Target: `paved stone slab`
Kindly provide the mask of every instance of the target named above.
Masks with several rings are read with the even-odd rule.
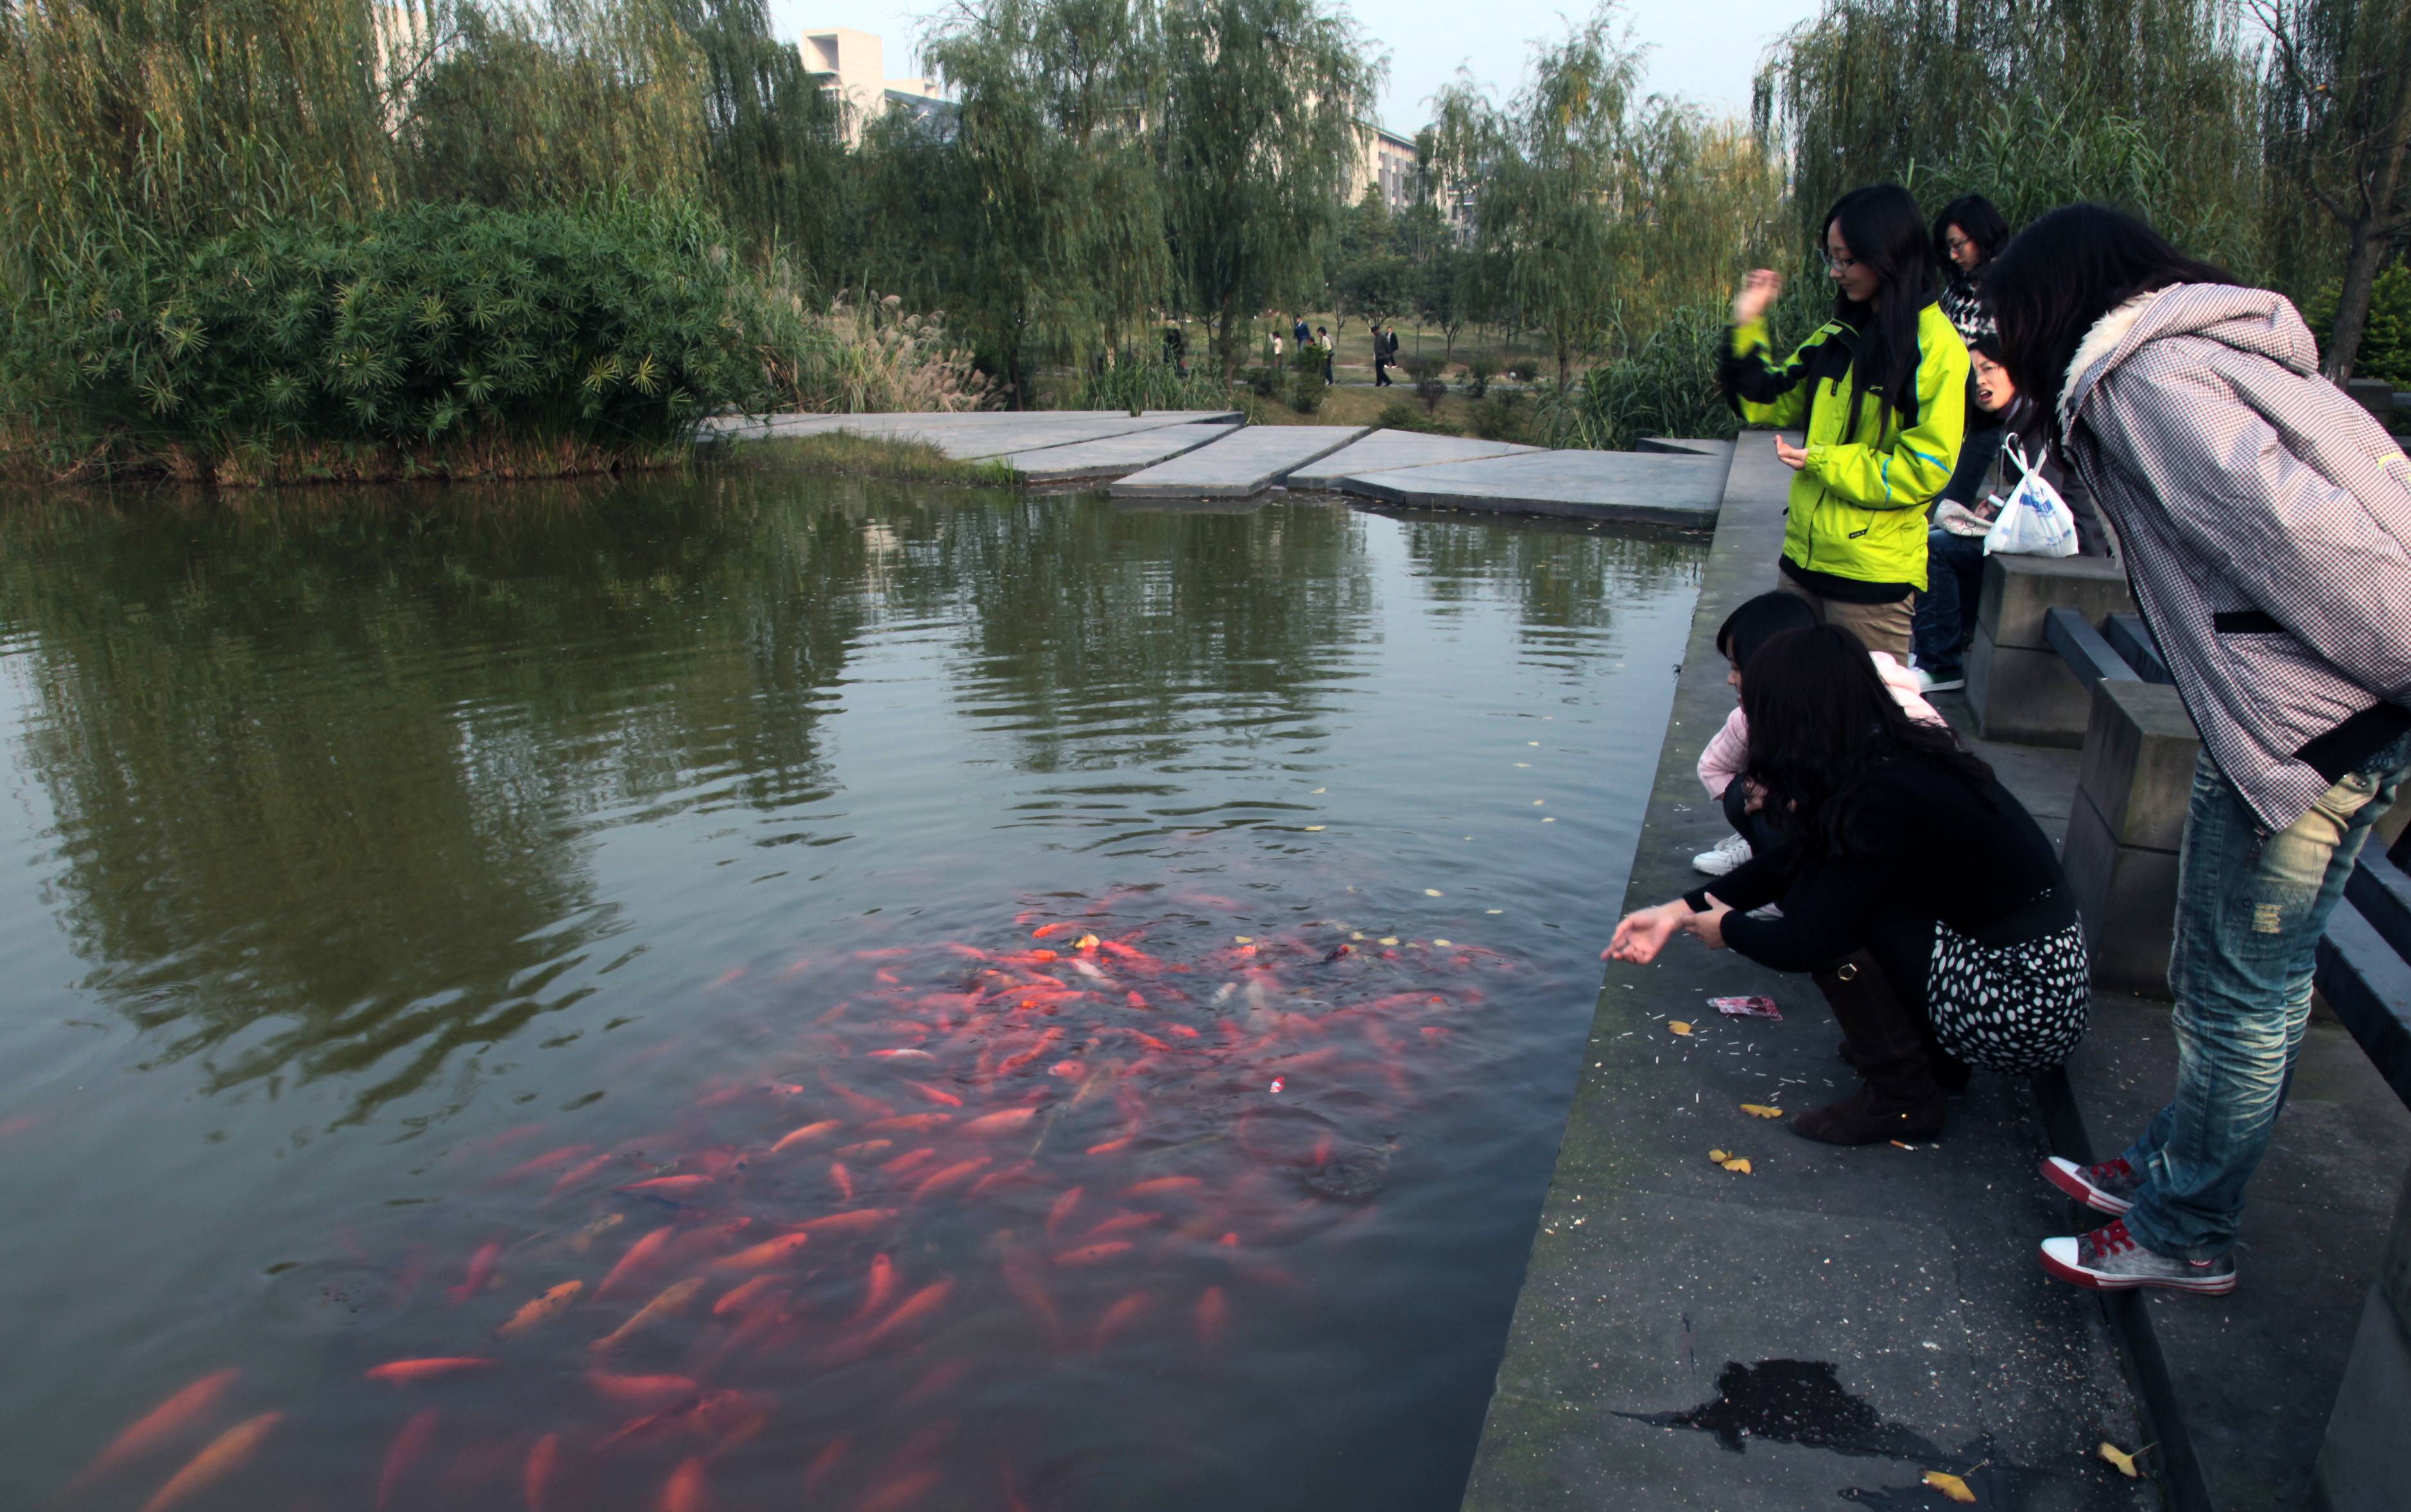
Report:
[[[1235,422],[1241,418],[1238,412],[1152,412],[1135,418],[1119,413],[1106,416],[1059,419],[1045,411],[1012,416],[1018,423],[990,431],[966,431],[931,438],[948,456],[962,459],[997,458],[1193,424]]]
[[[1536,452],[1542,449],[1522,444],[1384,429],[1376,430],[1322,458],[1292,472],[1282,482],[1292,489],[1340,487],[1348,476]]]
[[[1672,455],[1565,450],[1553,451],[1352,476],[1340,485],[1349,491],[1391,502],[1458,509],[1558,515],[1574,517],[1659,523],[1694,529],[1716,524],[1727,470],[1711,458]]]
[[[1366,433],[1362,427],[1303,427],[1267,426],[1246,428],[1221,441],[1117,482],[1110,490],[1118,498],[1245,498],[1261,491],[1292,472],[1338,449]]]
[[[1224,439],[1240,428],[1236,425],[1203,423],[1166,426],[1092,441],[1011,454],[1000,458],[1031,483],[1051,483],[1121,477]]]
[[[706,423],[706,433],[723,440],[753,440],[843,430],[861,435],[928,442],[954,459],[973,459],[1089,442],[1182,424],[1237,421],[1236,411],[1159,411],[1133,417],[1125,411],[1028,412],[980,411],[855,414],[780,414],[764,417],[723,416]]]

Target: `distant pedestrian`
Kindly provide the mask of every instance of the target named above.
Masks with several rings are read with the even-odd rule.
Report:
[[[1936,304],[1925,223],[1907,191],[1888,183],[1851,191],[1824,217],[1823,254],[1835,292],[1833,316],[1783,361],[1774,360],[1764,316],[1783,286],[1779,273],[1756,269],[1735,298],[1719,378],[1730,404],[1748,422],[1805,429],[1805,449],[1775,437],[1775,455],[1796,473],[1790,488],[1780,587],[1809,600],[1821,622],[1842,624],[1869,647],[1906,662],[1910,650],[1911,595],[1926,587],[1927,507],[1950,479],[1963,440],[1968,370],[1967,348]]]
[[[1395,348],[1395,341],[1379,324],[1369,327],[1371,333],[1376,388],[1393,385],[1386,371]]]
[[[1315,329],[1315,342],[1322,353],[1323,364],[1323,375],[1327,385],[1334,382],[1334,371],[1333,367],[1334,344],[1326,327],[1318,326]]]
[[[1308,323],[1301,314],[1295,321],[1293,327],[1293,334],[1297,350],[1302,352],[1308,349],[1310,339],[1310,334]]]
[[[1982,299],[1978,282],[1983,269],[2009,240],[2010,228],[1992,201],[1980,195],[1966,195],[1947,203],[1933,220],[1935,260],[1943,278],[1940,307],[1971,349],[1995,327]],[[2006,430],[1971,413],[1959,460],[1942,497],[1965,502],[1982,496],[1977,490],[1997,456]]]
[[[1283,339],[1277,331],[1271,338],[1271,353],[1274,366],[1279,366],[1283,354]]]
[[[2174,1096],[2119,1157],[2087,1168],[2053,1158],[2042,1172],[2053,1185],[2115,1220],[2086,1234],[2045,1239],[2040,1261],[2051,1275],[2094,1289],[2232,1290],[2243,1193],[2267,1146],[2309,1018],[2316,949],[2371,826],[2392,804],[2411,754],[2411,465],[2371,416],[2319,373],[2316,342],[2288,300],[2185,256],[2141,220],[2099,205],[2073,205],[2045,215],[2012,240],[1983,279],[2011,378],[2053,419],[2071,463],[2113,527],[2136,598],[2201,739],[2179,858],[2176,929],[2170,968],[2177,1059]]]
[[[1862,1144],[1935,1136],[1946,1122],[1945,1093],[1965,1085],[1973,1066],[2017,1073],[2058,1064],[2082,1036],[2090,1009],[2089,969],[2080,923],[2052,842],[1985,763],[1961,747],[1947,726],[1910,718],[1857,638],[1831,623],[1775,635],[1747,659],[1740,690],[1748,739],[1744,775],[1779,843],[1686,896],[1625,917],[1606,954],[1613,960],[1647,965],[1678,931],[1779,971],[1809,973],[1844,1032],[1843,1054],[1861,1078],[1852,1095],[1793,1118],[1793,1132],[1821,1143]],[[1756,917],[1750,910],[1779,900],[1780,916]]]

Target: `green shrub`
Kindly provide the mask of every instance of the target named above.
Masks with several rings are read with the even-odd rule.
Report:
[[[1089,373],[1070,396],[1065,408],[1087,410],[1123,409],[1134,416],[1149,410],[1228,409],[1233,407],[1231,390],[1207,365],[1195,368],[1184,378],[1172,362],[1125,351],[1115,363]]]
[[[1298,414],[1310,414],[1318,413],[1322,405],[1329,386],[1324,376],[1325,354],[1320,347],[1309,344],[1294,355],[1291,361],[1288,402]]]
[[[1437,414],[1425,413],[1402,400],[1387,405],[1377,417],[1376,424],[1380,428],[1441,435],[1456,435],[1460,433],[1456,428],[1443,421]]]
[[[1479,401],[1485,398],[1490,384],[1498,372],[1498,366],[1495,358],[1487,355],[1469,356],[1465,364],[1464,387],[1469,398]]]
[[[10,431],[86,472],[127,470],[226,482],[419,473],[557,473],[676,455],[710,414],[796,403],[810,375],[827,371],[836,339],[787,297],[732,269],[721,226],[703,211],[626,200],[588,209],[515,212],[456,205],[422,205],[339,224],[281,217],[187,246],[135,242],[11,307],[0,337],[0,406]]]
[[[1530,443],[1533,435],[1532,414],[1522,394],[1512,391],[1503,391],[1474,403],[1470,413],[1470,428],[1473,434],[1483,439],[1522,443]]]
[[[1399,366],[1411,381],[1419,385],[1424,381],[1437,376],[1445,365],[1439,357],[1416,354],[1400,359]]]
[[[2411,263],[2399,263],[2377,277],[2361,342],[2355,356],[2353,377],[2389,380],[2397,390],[2411,389]],[[2341,291],[2339,283],[2331,282],[2314,299],[2308,320],[2323,352],[2327,348]]]
[[[1539,365],[1536,360],[1529,358],[1517,358],[1508,364],[1506,371],[1510,377],[1518,383],[1531,383],[1539,373]]]
[[[1643,435],[1731,438],[1739,426],[1717,381],[1718,343],[1723,340],[1724,313],[1716,309],[1682,308],[1622,358],[1594,366],[1567,390],[1545,389],[1534,414],[1534,432],[1552,445],[1629,451]]]

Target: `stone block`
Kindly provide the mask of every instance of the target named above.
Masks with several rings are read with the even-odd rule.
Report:
[[[2095,988],[2161,999],[2169,997],[2167,972],[2173,938],[2178,861],[2175,852],[2119,844],[2091,797],[2080,789],[2071,811],[2062,861],[2084,927]]]
[[[2077,749],[2082,745],[2091,712],[2091,701],[2083,686],[2054,650],[2001,644],[1980,623],[1966,657],[1966,697],[1976,720],[1978,734],[1985,739]]]
[[[1993,555],[1984,560],[1978,622],[2001,646],[2040,649],[2046,647],[2043,631],[2044,615],[2050,608],[2064,605],[2077,610],[2087,622],[2098,627],[2110,614],[2136,612],[2124,569],[2106,559],[2077,557],[2052,559],[2022,555]]]
[[[2405,1180],[2376,1283],[2371,1287],[2339,1387],[2315,1469],[2314,1504],[2329,1512],[2394,1512],[2404,1505],[2399,1446],[2411,1438],[2411,1180]]]
[[[2079,780],[2079,792],[2088,794],[2111,835],[2121,845],[2174,852],[2178,849],[2185,822],[2199,739],[2176,689],[2169,686],[2106,679],[2095,686]]]

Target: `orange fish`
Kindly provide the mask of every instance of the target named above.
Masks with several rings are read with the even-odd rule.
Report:
[[[592,1157],[572,1168],[559,1178],[548,1193],[548,1200],[578,1185],[615,1159],[613,1154],[606,1153]]]
[[[798,1226],[799,1230],[818,1233],[864,1231],[880,1226],[897,1216],[897,1209],[858,1209],[811,1219]]]
[[[1115,1303],[1103,1315],[1092,1336],[1091,1348],[1101,1353],[1115,1336],[1128,1329],[1148,1311],[1152,1304],[1152,1296],[1143,1291],[1130,1294]]]
[[[834,1185],[839,1188],[842,1200],[850,1202],[855,1199],[855,1188],[851,1173],[842,1162],[833,1162],[829,1168],[829,1175]],[[884,1144],[887,1141],[878,1141]]]
[[[814,1140],[841,1127],[839,1120],[821,1120],[792,1130],[775,1142],[768,1154],[777,1155],[793,1146]]]
[[[756,1298],[778,1286],[780,1277],[765,1274],[755,1276],[731,1289],[713,1304],[711,1312],[714,1316],[723,1316],[740,1312],[749,1307]]]
[[[66,1490],[69,1493],[77,1492],[138,1458],[144,1457],[181,1435],[204,1417],[241,1374],[238,1369],[226,1368],[205,1374],[169,1396],[156,1407],[121,1432]]]
[[[592,1148],[592,1144],[580,1143],[563,1147],[533,1158],[511,1170],[497,1179],[497,1183],[506,1183],[527,1175],[536,1174],[569,1163]]]
[[[847,1458],[851,1446],[850,1438],[841,1437],[827,1444],[813,1456],[808,1466],[804,1479],[803,1489],[808,1498],[816,1495],[820,1488],[832,1476]]]
[[[865,1126],[865,1133],[884,1133],[899,1131],[923,1132],[944,1127],[951,1119],[951,1115],[944,1113],[926,1113],[885,1117]]]
[[[1061,1228],[1081,1201],[1085,1187],[1076,1185],[1068,1189],[1059,1196],[1050,1209],[1045,1224],[1045,1231],[1050,1241],[1058,1236]]]
[[[798,1231],[759,1243],[713,1262],[712,1269],[722,1271],[748,1271],[785,1263],[805,1246],[811,1236],[807,1232]]]
[[[657,1505],[660,1512],[702,1512],[707,1504],[706,1467],[702,1458],[691,1458],[677,1465],[665,1485]]]
[[[701,1277],[691,1277],[673,1285],[658,1295],[613,1332],[592,1342],[588,1348],[594,1351],[607,1351],[615,1348],[628,1337],[655,1322],[681,1314],[705,1285]]]
[[[959,1384],[971,1368],[969,1361],[958,1359],[940,1364],[929,1371],[894,1403],[898,1410],[908,1410],[922,1406],[944,1395]]]
[[[578,1279],[561,1283],[522,1305],[497,1331],[500,1336],[515,1337],[531,1331],[564,1310],[584,1290],[584,1283]]]
[[[389,1505],[398,1488],[413,1463],[422,1456],[434,1436],[439,1416],[437,1409],[430,1407],[413,1415],[396,1434],[384,1460],[379,1480],[376,1505],[380,1512]]]
[[[1202,1179],[1194,1176],[1165,1176],[1139,1182],[1124,1189],[1120,1196],[1130,1199],[1190,1192],[1201,1188],[1204,1185]]]
[[[952,1280],[942,1280],[921,1289],[900,1304],[865,1336],[863,1343],[866,1346],[875,1345],[887,1336],[926,1319],[942,1309],[951,1295],[954,1286]]]
[[[413,1385],[466,1371],[490,1367],[495,1363],[492,1359],[479,1357],[433,1357],[398,1360],[372,1368],[364,1373],[363,1379],[403,1385]]]
[[[1228,1307],[1226,1297],[1220,1286],[1208,1286],[1200,1296],[1195,1310],[1196,1330],[1201,1345],[1209,1351],[1216,1349],[1227,1326]]]
[[[861,1157],[893,1146],[894,1141],[881,1139],[861,1141],[838,1148],[834,1153],[840,1157]]]
[[[905,1474],[888,1481],[873,1490],[855,1505],[854,1512],[903,1512],[925,1498],[942,1478],[940,1472],[933,1470],[921,1470]]]
[[[1075,1239],[1075,1245],[1092,1244],[1117,1235],[1146,1228],[1162,1220],[1162,1214],[1150,1213],[1134,1213],[1125,1212],[1107,1218]]]
[[[1084,1153],[1091,1156],[1112,1154],[1127,1150],[1135,1142],[1132,1136],[1123,1136],[1087,1148]]]
[[[967,1195],[969,1199],[976,1199],[992,1188],[1021,1179],[1036,1169],[1036,1161],[1025,1159],[1013,1166],[985,1174],[972,1186]]]
[[[1113,1241],[1081,1247],[1057,1254],[1053,1259],[1058,1266],[1070,1267],[1082,1267],[1104,1262],[1131,1250],[1133,1246],[1129,1242]]]
[[[218,1437],[161,1487],[144,1505],[141,1512],[164,1512],[247,1464],[285,1416],[280,1412],[268,1412],[243,1421]]]
[[[672,1374],[634,1375],[590,1370],[586,1375],[587,1383],[601,1395],[623,1406],[642,1407],[694,1395],[698,1389],[697,1382],[689,1377]]]
[[[460,1305],[488,1286],[492,1278],[497,1265],[504,1250],[504,1241],[497,1239],[481,1245],[470,1260],[464,1281],[447,1289],[446,1295],[455,1306]]]
[[[618,1191],[647,1191],[660,1195],[670,1196],[692,1192],[711,1184],[714,1177],[699,1174],[679,1174],[648,1179],[621,1186]]]
[[[937,1058],[929,1052],[914,1047],[898,1047],[867,1052],[867,1058],[889,1061],[933,1061]]]
[[[924,1179],[913,1191],[911,1199],[916,1201],[960,1184],[992,1163],[992,1156],[981,1156],[961,1160],[942,1169]]]
[[[674,1226],[664,1226],[638,1239],[606,1274],[596,1289],[595,1296],[598,1301],[606,1298],[623,1283],[652,1264],[674,1234]]]
[[[858,1115],[872,1118],[884,1117],[894,1112],[892,1106],[874,1098],[864,1096],[839,1083],[824,1066],[819,1072],[819,1078],[830,1092],[854,1110]]]
[[[883,1172],[893,1175],[901,1175],[927,1160],[934,1158],[936,1155],[935,1147],[923,1147],[885,1162],[879,1168]]]
[[[926,1082],[916,1081],[907,1081],[906,1084],[913,1088],[927,1099],[946,1107],[958,1108],[963,1105],[962,1098]]]
[[[551,1485],[559,1468],[560,1434],[553,1432],[539,1437],[532,1447],[522,1469],[521,1487],[529,1512],[546,1512]]]
[[[961,1127],[960,1133],[984,1136],[1014,1132],[1025,1127],[1036,1116],[1038,1110],[1034,1107],[1010,1109],[975,1117]]]
[[[1042,925],[1032,931],[1031,938],[1035,939],[1045,939],[1079,928],[1078,923],[1071,922],[1057,922]]]
[[[895,1286],[895,1271],[890,1258],[883,1253],[873,1258],[868,1274],[866,1300],[848,1322],[858,1323],[866,1320],[882,1307],[892,1293]]]
[[[1038,1277],[1017,1258],[1009,1257],[1001,1267],[1008,1288],[1040,1321],[1047,1332],[1051,1345],[1059,1349],[1062,1344],[1063,1325],[1059,1310]]]

